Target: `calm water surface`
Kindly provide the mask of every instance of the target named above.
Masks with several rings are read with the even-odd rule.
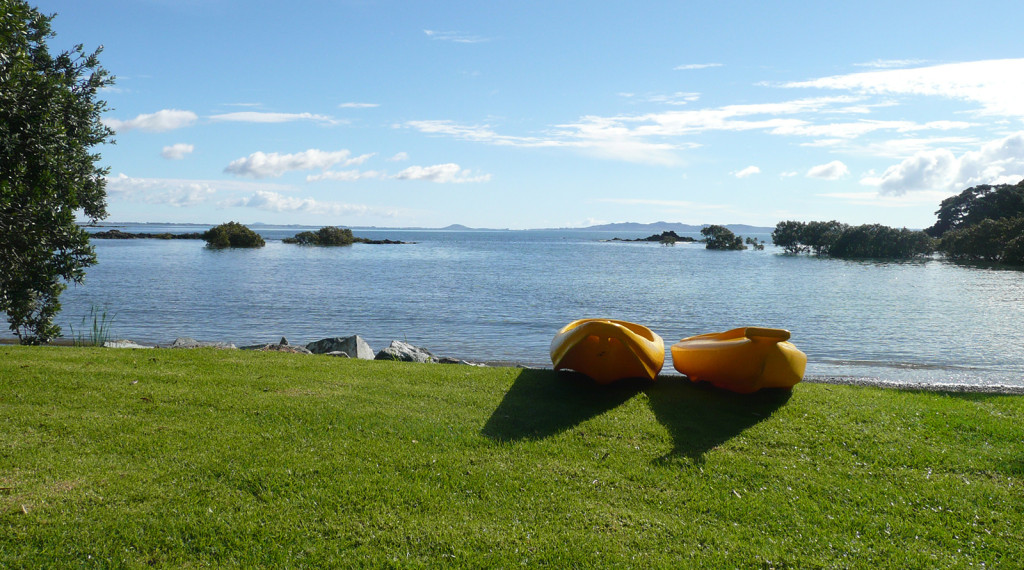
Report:
[[[209,250],[200,241],[94,240],[100,262],[88,270],[85,284],[67,289],[58,321],[70,336],[69,325],[79,329],[93,306],[114,313],[113,336],[151,343],[170,343],[178,336],[252,344],[288,338],[294,345],[332,336],[362,335],[376,351],[394,339],[406,340],[438,354],[482,361],[507,361],[547,367],[550,338],[566,323],[580,317],[610,317],[642,323],[664,337],[668,345],[686,336],[750,325],[791,329],[794,343],[809,355],[808,374],[873,377],[902,382],[1024,385],[1024,272],[964,267],[935,260],[901,263],[855,262],[786,255],[769,245],[765,251],[709,252],[700,244],[659,245],[600,241],[616,235],[581,231],[505,231],[483,232],[364,230],[355,235],[418,242],[410,245],[356,245],[340,248],[300,247],[279,242],[299,229],[260,229],[269,242],[259,250]],[[149,226],[122,228],[126,231],[191,231],[195,228]]]

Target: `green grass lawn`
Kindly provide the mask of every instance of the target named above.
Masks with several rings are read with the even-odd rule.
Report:
[[[1024,558],[1024,397],[903,391],[801,383],[792,391],[740,396],[692,385],[678,377],[600,387],[578,377],[541,370],[391,363],[248,351],[0,347],[0,567],[290,566],[509,567],[918,567],[1017,566]]]

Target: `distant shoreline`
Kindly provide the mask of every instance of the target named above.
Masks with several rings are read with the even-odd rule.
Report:
[[[580,227],[536,228],[517,229],[501,228],[478,228],[455,224],[439,228],[419,227],[342,226],[353,230],[374,231],[468,231],[491,232],[577,231],[604,232],[640,232],[661,233],[667,231],[690,233],[699,233],[701,229],[712,224],[693,225],[676,222],[664,222],[644,223],[623,222]],[[218,224],[183,222],[104,222],[93,223],[78,222],[80,227],[109,228],[132,226],[203,227],[212,227]],[[774,231],[774,227],[765,227],[742,224],[719,224],[737,233],[745,233],[768,234]],[[267,228],[290,229],[315,229],[323,226],[291,224],[271,224],[257,222],[243,225],[254,229]]]

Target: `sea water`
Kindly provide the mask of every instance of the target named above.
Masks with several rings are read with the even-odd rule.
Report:
[[[1024,272],[958,265],[937,259],[902,262],[852,261],[789,255],[769,243],[764,250],[708,251],[699,243],[660,244],[606,240],[645,237],[634,233],[613,234],[579,230],[485,231],[355,230],[356,236],[417,242],[403,245],[356,244],[348,247],[310,247],[284,244],[281,240],[305,228],[260,227],[268,245],[259,249],[208,250],[201,240],[94,240],[99,263],[88,269],[84,285],[71,286],[62,297],[63,309],[57,320],[67,335],[99,310],[112,316],[112,336],[142,343],[167,344],[182,336],[246,345],[287,339],[293,344],[358,333],[377,351],[396,338],[429,349],[435,354],[471,360],[549,366],[549,342],[568,321],[585,317],[614,318],[644,324],[666,339],[666,347],[684,337],[745,326],[788,328],[793,342],[809,356],[808,375],[871,377],[898,382],[1024,385]],[[137,225],[118,228],[129,232],[202,231],[206,227]],[[664,370],[672,371],[670,356]]]

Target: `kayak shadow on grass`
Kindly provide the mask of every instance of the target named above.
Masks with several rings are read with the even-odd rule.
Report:
[[[622,380],[606,386],[595,385],[593,380],[579,373],[528,369],[522,371],[480,432],[485,436],[498,441],[515,441],[527,439],[543,439],[568,430],[585,421],[615,408],[642,392],[651,383],[640,380]]]
[[[791,390],[767,389],[751,394],[738,394],[676,376],[661,376],[655,383],[639,379],[618,381],[608,385],[597,385],[589,378],[581,374],[548,370],[523,370],[481,430],[481,434],[497,441],[539,440],[561,433],[617,407],[641,393],[647,394],[650,407],[658,422],[664,426],[672,438],[673,449],[654,461],[665,465],[682,456],[700,463],[706,453],[769,417],[789,400],[792,394]]]
[[[663,376],[645,390],[651,408],[657,419],[669,432],[673,441],[673,450],[654,461],[658,463],[668,463],[679,457],[686,457],[696,462],[702,462],[706,453],[769,417],[790,399],[793,391],[786,389],[763,389],[752,394],[740,394],[716,388],[705,383],[693,383],[683,377]]]

